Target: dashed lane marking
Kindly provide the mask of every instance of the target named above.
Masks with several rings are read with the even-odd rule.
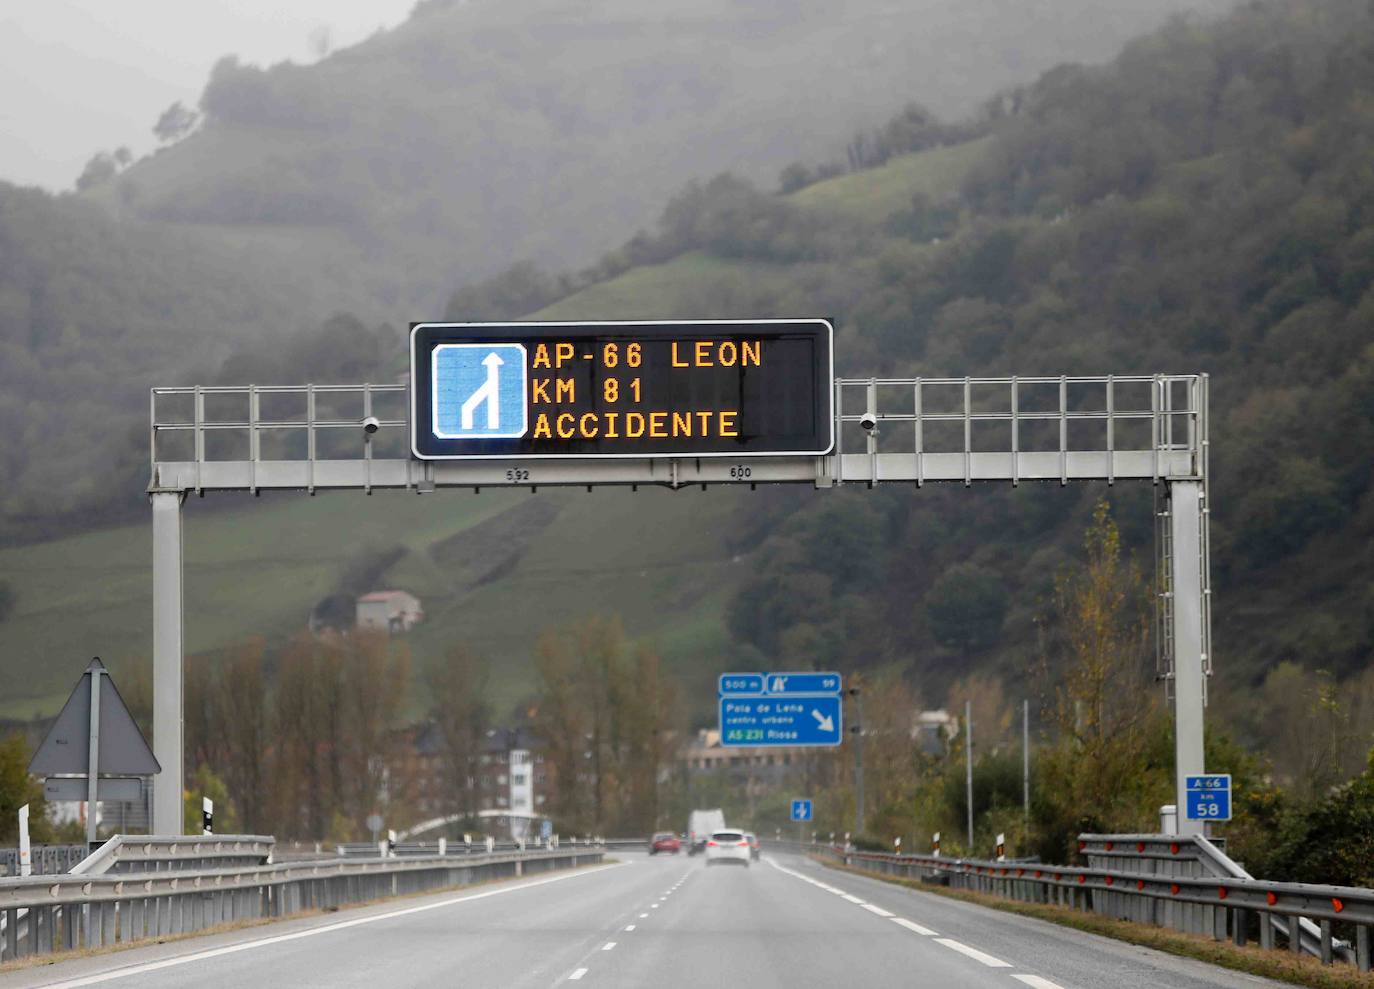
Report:
[[[1064,989],[1058,984],[1039,976],[1027,974],[1011,974],[1011,978],[1017,980],[1034,989]]]
[[[935,942],[956,951],[989,967],[1000,968],[1011,968],[1011,964],[950,938],[936,938]]]
[[[889,918],[893,916],[891,912],[872,904],[866,903],[863,904],[863,908],[881,917]]]
[[[615,949],[617,942],[608,942],[602,947],[601,951],[607,951]]]
[[[638,916],[642,919],[645,919],[649,917],[649,913],[642,913]]]
[[[849,902],[859,905],[864,905],[865,901],[848,893],[841,894],[842,898]]]
[[[584,967],[576,970],[569,975],[569,981],[581,980],[589,970]]]
[[[628,924],[624,929],[625,931],[630,932],[634,931],[636,928],[636,924]]]
[[[891,918],[893,922],[917,934],[925,936],[937,936],[937,932],[905,918],[895,916]]]
[[[618,868],[618,863],[554,876],[415,906],[324,925],[290,933],[259,938],[222,947],[194,952],[158,961],[132,965],[109,971],[49,984],[45,989],[68,989],[104,983],[231,954],[248,951],[337,931],[511,893],[530,888],[591,875],[604,870]]]

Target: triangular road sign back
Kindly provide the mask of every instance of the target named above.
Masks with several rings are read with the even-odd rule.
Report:
[[[89,759],[91,678],[96,669],[103,672],[105,668],[97,656],[88,667],[30,762],[29,773],[41,776],[74,774],[87,776]],[[100,694],[98,775],[139,776],[158,774],[162,769],[107,672],[101,676]]]

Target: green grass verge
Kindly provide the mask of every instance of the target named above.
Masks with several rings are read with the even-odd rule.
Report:
[[[1323,967],[1318,959],[1308,956],[1296,957],[1286,951],[1266,950],[1252,944],[1242,948],[1230,942],[1103,916],[1054,905],[1024,903],[975,892],[948,888],[890,876],[817,858],[818,863],[838,871],[853,873],[892,884],[1041,920],[1233,970],[1317,989],[1374,989],[1374,973],[1361,973],[1348,966]]]

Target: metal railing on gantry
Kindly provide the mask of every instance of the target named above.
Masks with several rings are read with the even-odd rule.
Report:
[[[601,459],[420,462],[409,455],[406,384],[201,386],[152,389],[150,415],[151,491],[295,489],[299,490],[574,485],[813,483],[821,488],[844,483],[998,482],[1096,480],[1164,480],[1205,477],[1207,454],[1207,378],[1206,374],[966,378],[838,379],[834,382],[835,452],[822,457]]]

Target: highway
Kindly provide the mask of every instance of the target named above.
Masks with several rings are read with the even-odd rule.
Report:
[[[0,987],[176,987],[426,987],[439,985],[546,987],[570,984],[625,987],[781,987],[919,986],[985,989],[1132,989],[1279,986],[1271,982],[1036,921],[832,870],[798,856],[767,854],[750,868],[726,865],[706,868],[701,858],[621,853],[619,863],[358,908],[28,968],[0,975]]]

